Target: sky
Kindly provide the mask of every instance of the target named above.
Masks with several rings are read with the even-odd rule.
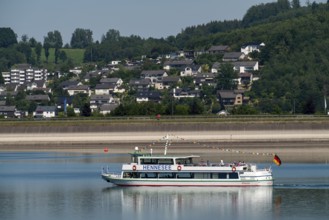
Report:
[[[176,35],[187,27],[201,24],[205,24],[211,21],[220,21],[238,19],[242,19],[246,12],[251,6],[263,3],[276,2],[276,0],[171,0],[0,0],[0,27],[10,27],[17,35],[20,41],[22,35],[26,35],[30,38],[33,37],[38,41],[43,42],[45,36],[51,31],[57,30],[61,33],[64,43],[69,43],[73,33],[76,28],[90,29],[93,33],[93,37],[94,41],[99,40],[110,29],[118,30],[121,36],[137,35],[143,38],[165,38],[171,35]],[[316,0],[317,4],[328,0]],[[307,0],[300,0],[303,6]]]

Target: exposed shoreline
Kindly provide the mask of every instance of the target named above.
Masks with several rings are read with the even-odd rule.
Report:
[[[258,162],[271,162],[273,153],[278,154],[284,163],[294,162],[299,163],[329,163],[329,132],[325,129],[310,129],[296,130],[290,129],[288,130],[254,130],[250,131],[242,130],[178,131],[168,133],[172,142],[168,150],[169,153],[186,154],[197,154],[206,159],[240,160]],[[152,148],[154,153],[163,153],[165,141],[163,140],[167,133],[160,131],[148,131],[146,132],[97,132],[33,133],[0,133],[0,152],[24,152],[28,151],[43,152],[62,152],[85,153],[104,153],[105,148],[111,154],[123,154],[131,152],[137,146],[144,151],[148,151]]]

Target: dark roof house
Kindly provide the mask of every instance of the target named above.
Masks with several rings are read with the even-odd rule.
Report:
[[[236,61],[243,60],[245,58],[245,54],[241,52],[226,52],[228,53],[224,53],[224,55],[222,59],[222,60],[226,62],[231,61]]]
[[[213,45],[215,46],[211,46],[208,51],[211,54],[222,54],[226,52],[230,51],[230,47],[227,45]]]
[[[146,102],[150,101],[159,103],[161,100],[161,96],[160,92],[156,91],[139,91],[138,93],[137,91],[136,97],[136,101],[139,102]]]
[[[3,116],[5,118],[13,118],[15,117],[15,113],[16,109],[15,106],[0,106],[0,116]]]

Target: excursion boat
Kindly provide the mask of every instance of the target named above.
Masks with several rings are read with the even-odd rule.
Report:
[[[131,163],[123,164],[122,169],[120,173],[110,173],[107,169],[103,169],[101,176],[106,181],[119,186],[208,186],[220,187],[245,186],[273,186],[273,180],[271,168],[259,169],[256,164],[253,164],[241,162],[225,163],[222,161],[219,163],[203,162],[195,163],[194,161],[201,156],[192,155],[188,156],[172,156],[166,155],[166,149],[164,155],[154,155],[151,153],[143,153],[136,147],[134,152],[131,155]]]

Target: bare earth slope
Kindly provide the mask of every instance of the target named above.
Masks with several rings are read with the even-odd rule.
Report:
[[[131,123],[77,124],[73,125],[63,124],[50,125],[46,124],[18,125],[0,125],[0,150],[5,151],[60,151],[86,153],[102,153],[105,148],[111,153],[128,153],[136,146],[146,151],[152,148],[154,152],[163,152],[164,138],[168,133],[172,141],[169,152],[181,153],[198,154],[208,157],[216,157],[220,155],[221,159],[232,159],[260,161],[268,161],[273,153],[279,154],[282,160],[288,162],[314,162],[327,163],[329,159],[329,123],[323,122],[303,122],[239,123],[160,123],[156,121],[149,123]]]

